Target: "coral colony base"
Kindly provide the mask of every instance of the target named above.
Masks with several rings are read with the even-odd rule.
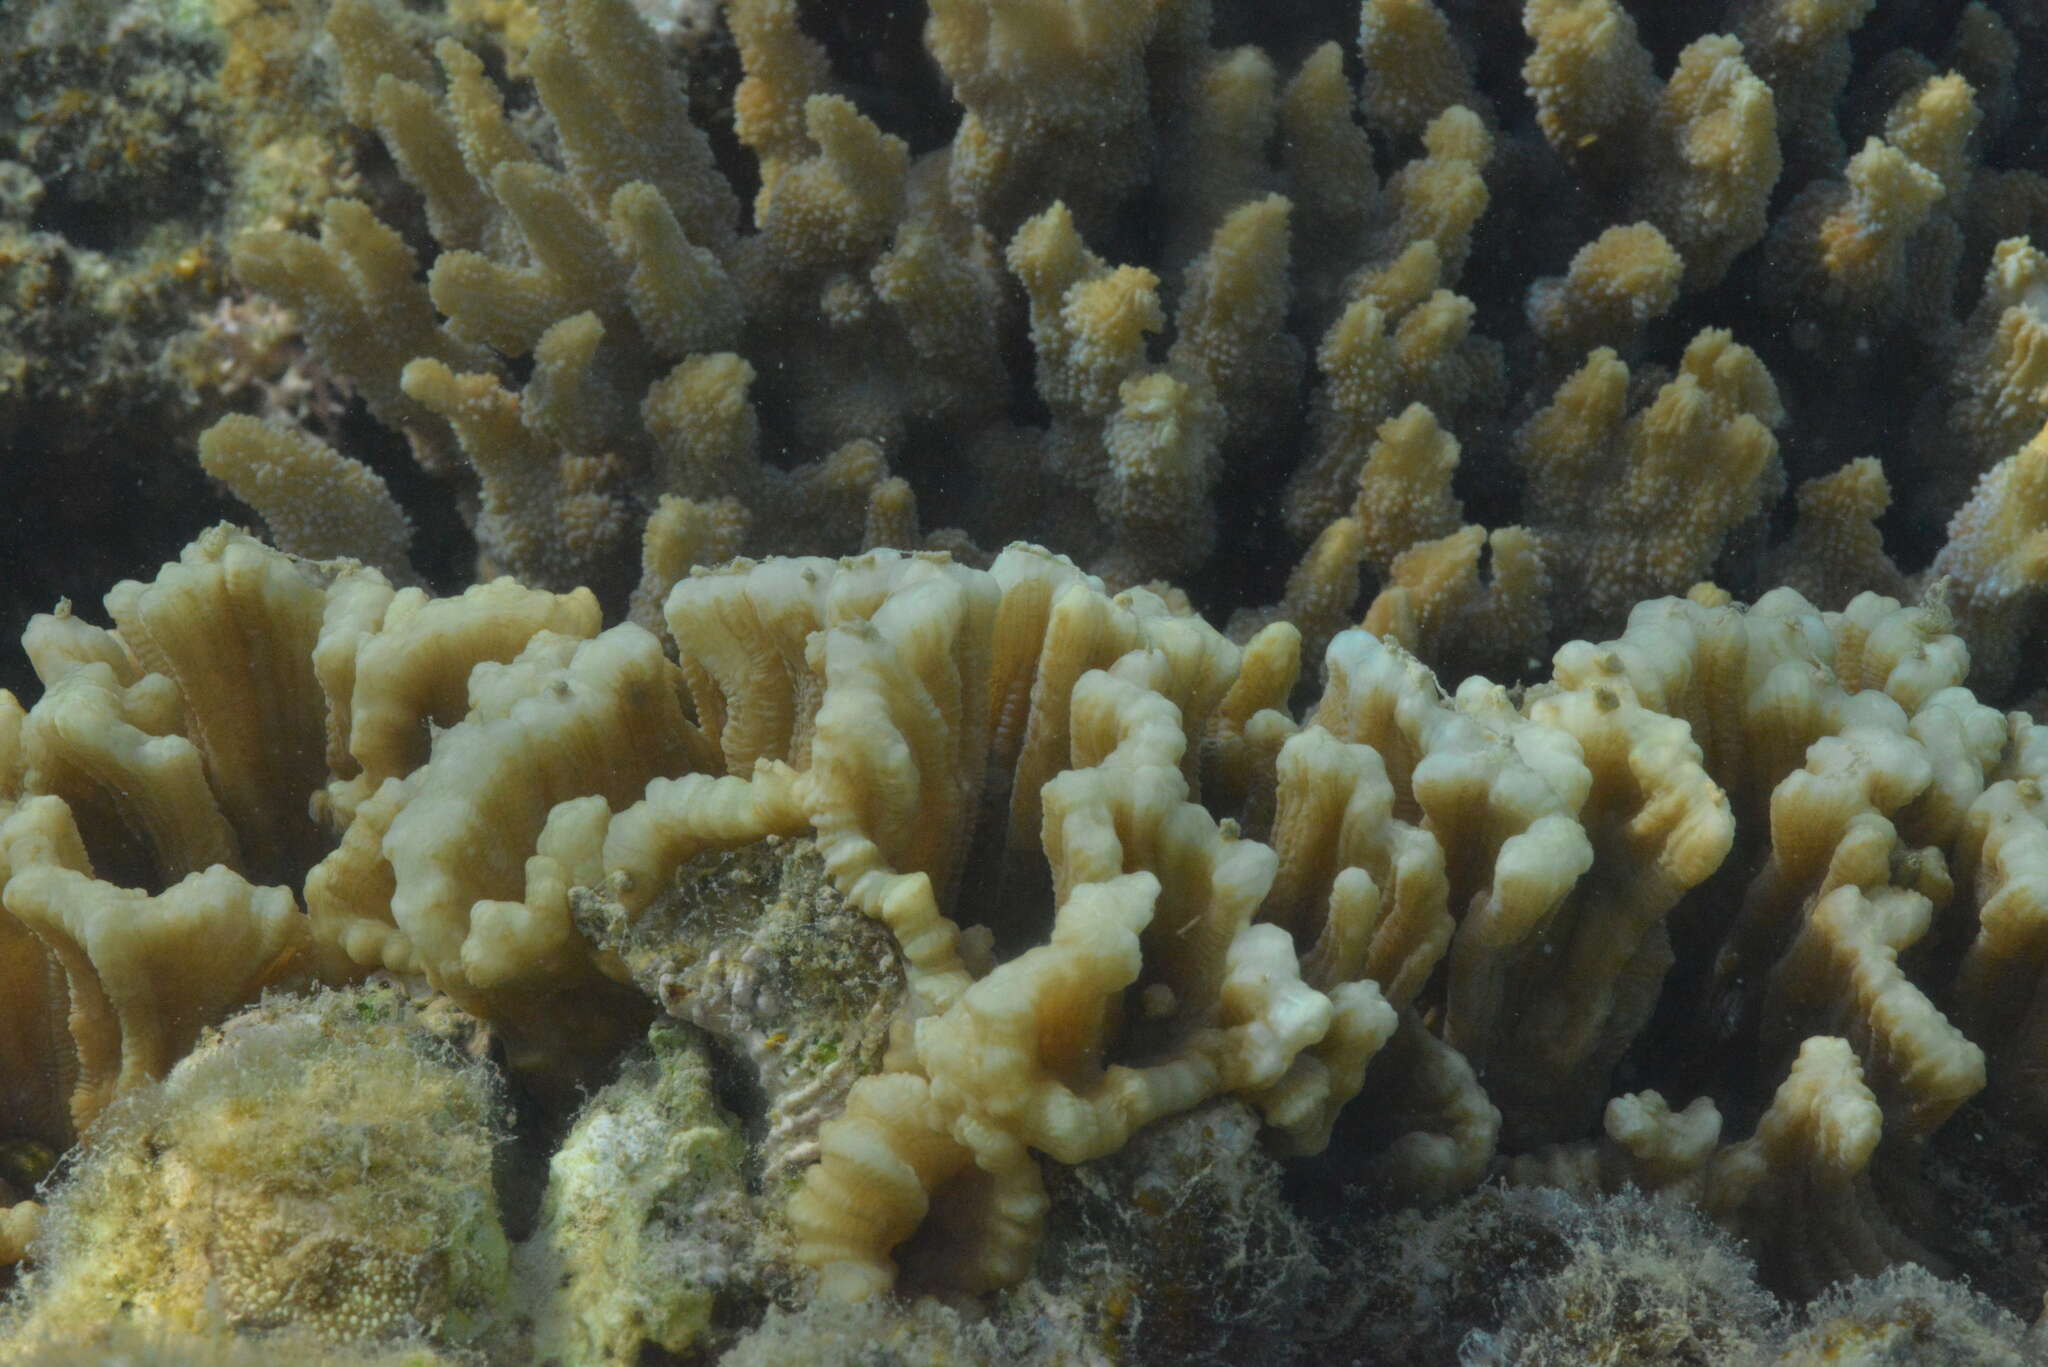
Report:
[[[2048,1000],[2048,758],[2041,625],[2048,580],[2048,186],[2038,128],[2048,24],[2032,7],[1786,0],[1629,8],[1619,1],[934,0],[923,15],[876,4],[145,0],[125,6],[25,4],[0,22],[18,92],[0,126],[0,441],[37,507],[99,509],[102,549],[197,533],[173,561],[105,589],[105,627],[51,592],[21,635],[37,687],[0,702],[0,1363],[2015,1363],[2048,1361]],[[137,441],[124,487],[174,491],[149,517],[74,493],[135,432],[196,433],[195,466]],[[252,510],[265,538],[200,514],[196,468]],[[9,602],[66,574],[25,556]]]

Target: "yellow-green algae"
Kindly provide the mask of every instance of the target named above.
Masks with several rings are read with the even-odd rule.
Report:
[[[93,1342],[125,1327],[143,1336],[287,1333],[297,1346],[413,1343],[428,1348],[472,1342],[494,1321],[507,1288],[509,1249],[492,1184],[493,1155],[504,1134],[504,1108],[493,1076],[427,1031],[402,995],[386,987],[268,1000],[215,1031],[160,1084],[132,1094],[110,1109],[51,1193],[34,1260],[0,1329],[0,1347]]]

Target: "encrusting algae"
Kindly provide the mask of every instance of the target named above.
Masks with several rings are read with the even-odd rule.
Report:
[[[424,1332],[451,1346],[475,1341],[507,1305],[509,1248],[491,1185],[491,1166],[508,1118],[498,1080],[427,1030],[403,992],[375,987],[274,1001],[237,1016],[182,1061],[160,1085],[133,1091],[99,1119],[92,1147],[77,1159],[42,1217],[36,1257],[19,1291],[25,1314],[12,1328],[24,1341],[74,1339],[83,1327],[131,1318],[159,1332],[269,1331],[313,1345],[379,1341]]]
[[[1609,0],[1528,0],[1518,32],[1448,0],[1373,0],[1275,17],[1195,3],[932,0],[919,51],[893,16],[729,0],[713,22],[611,0],[425,10],[334,0],[314,37],[215,5],[107,17],[118,71],[166,32],[192,69],[139,112],[141,167],[101,176],[55,74],[90,66],[79,15],[0,20],[34,75],[0,145],[0,249],[15,356],[108,303],[169,239],[88,236],[57,206],[162,200],[166,101],[202,104],[220,190],[178,207],[218,302],[124,414],[177,412],[197,456],[268,534],[214,524],[159,570],[25,623],[33,702],[0,689],[0,1362],[924,1362],[2033,1360],[2048,1259],[2034,1168],[2048,1139],[2048,745],[2036,720],[2048,401],[2039,380],[2042,178],[2024,128],[2038,23],[1981,2],[1938,24],[1873,4],[1740,0],[1679,17]],[[22,402],[70,402],[26,365],[0,366],[0,443]],[[257,212],[283,147],[307,156],[274,215]],[[51,302],[57,262],[90,263],[101,292]],[[250,101],[290,87],[308,100],[257,125]]]

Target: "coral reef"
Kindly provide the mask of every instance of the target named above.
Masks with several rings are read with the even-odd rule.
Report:
[[[0,446],[54,548],[11,584],[27,661],[0,688],[0,1275],[12,1278],[0,1359],[43,1361],[83,1334],[110,1351],[228,1360],[246,1348],[540,1364],[865,1359],[915,1361],[1595,1361],[2028,1360],[2047,1272],[2031,1173],[2048,1151],[2048,748],[2038,721],[2048,538],[2048,391],[2039,372],[2048,182],[2030,123],[2048,31],[2024,6],[1587,0],[1201,3],[932,0],[928,11],[581,0],[138,1],[0,16],[21,80],[0,130]],[[220,488],[254,511],[268,541],[213,520]]]

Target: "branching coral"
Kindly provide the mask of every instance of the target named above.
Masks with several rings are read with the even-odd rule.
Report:
[[[1618,364],[1653,354],[1656,318],[1705,300],[1763,238],[1786,146],[1797,191],[1760,252],[1764,318],[1803,346],[1853,330],[1927,343],[1954,327],[1962,245],[1990,209],[1972,192],[1976,93],[1961,74],[1901,81],[1877,133],[1851,158],[1835,125],[1858,5],[1803,19],[1759,3],[1727,16],[1736,35],[1699,38],[1661,85],[1628,14],[1615,3],[1527,6],[1527,79],[1543,141],[1505,153],[1499,111],[1473,89],[1472,58],[1432,4],[1367,5],[1360,27],[1366,127],[1353,124],[1335,49],[1319,49],[1287,84],[1257,51],[1209,52],[1196,13],[1112,7],[1096,28],[952,5],[934,14],[926,38],[965,111],[950,146],[919,159],[833,90],[829,59],[785,3],[737,4],[731,20],[744,67],[735,130],[761,170],[750,217],[740,210],[670,73],[629,55],[644,45],[622,0],[563,0],[535,48],[534,83],[560,151],[516,130],[477,57],[444,39],[430,64],[373,0],[348,0],[331,17],[347,109],[391,146],[444,250],[422,284],[401,241],[357,203],[331,203],[320,243],[275,231],[243,239],[238,268],[303,311],[320,346],[427,465],[467,490],[484,569],[622,604],[635,577],[659,585],[733,550],[841,552],[883,542],[969,547],[961,533],[923,530],[936,507],[987,546],[1024,533],[1063,547],[1118,585],[1199,571],[1245,517],[1219,497],[1285,476],[1280,512],[1305,556],[1279,609],[1313,616],[1311,646],[1363,615],[1439,665],[1515,673],[1576,632],[1616,628],[1633,602],[1720,575],[1760,591],[1759,563],[1783,576],[1856,575],[1834,599],[1902,586],[1881,555],[1839,556],[1807,536],[1757,557],[1786,482],[1781,432],[1795,415],[1744,332],[1700,331],[1655,400],[1645,391],[1663,372]],[[1554,277],[1524,279],[1533,348],[1483,336],[1475,297],[1458,294],[1478,233],[1521,229],[1488,187],[1499,175],[1587,190],[1586,232]],[[1503,525],[1466,524],[1444,471],[1374,467],[1383,424],[1420,406],[1464,452],[1460,484],[1516,471],[1527,491]],[[1986,431],[1981,409],[2014,330],[1987,291],[1967,365],[1939,377],[1986,470],[2032,432],[2022,417]],[[1169,211],[1160,260],[1119,265],[1097,252],[1148,183]],[[329,498],[327,518],[388,560],[390,516]],[[1020,411],[1006,396],[1004,335],[1029,340],[1037,400]],[[1365,509],[1392,496],[1447,512],[1381,526]],[[1275,455],[1305,396],[1312,414],[1298,460]],[[260,502],[257,466],[246,458],[214,468]],[[1378,185],[1373,139],[1409,160]],[[1714,470],[1712,498],[1690,497],[1680,471]],[[1058,151],[1078,138],[1094,148],[1085,175]],[[2026,249],[2016,239],[2000,252],[2005,281]],[[346,461],[305,454],[343,484]],[[1361,565],[1384,601],[1358,599]],[[1342,523],[1356,499],[1365,541]]]

